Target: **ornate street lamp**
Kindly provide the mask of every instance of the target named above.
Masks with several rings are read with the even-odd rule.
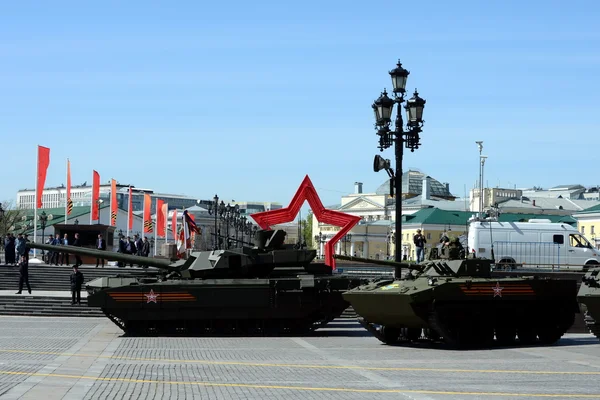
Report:
[[[42,212],[38,217],[40,221],[42,232],[42,243],[45,243],[45,231],[46,225],[48,218],[47,213],[46,215],[45,211],[42,211]],[[42,257],[43,257],[45,253],[44,249],[42,249]]]
[[[102,198],[97,200],[98,208],[97,206],[98,212],[98,221],[97,223],[99,226],[100,222],[100,211],[101,205],[103,202]]]
[[[389,98],[386,89],[372,105],[375,116],[375,128],[379,137],[379,148],[381,152],[395,144],[395,171],[391,168],[389,160],[376,155],[374,162],[374,171],[386,170],[390,178],[390,196],[395,197],[395,231],[399,234],[394,236],[395,250],[395,262],[401,262],[401,242],[402,204],[402,166],[403,152],[405,147],[412,152],[420,146],[420,139],[419,134],[422,130],[423,122],[423,111],[426,101],[420,97],[415,89],[413,97],[407,100],[405,106],[407,121],[405,130],[401,109],[404,102],[404,97],[407,79],[410,72],[403,68],[398,60],[397,67],[389,72],[392,80],[394,99]],[[393,131],[390,127],[395,103],[396,107],[396,117]]]
[[[325,243],[326,241],[326,239],[324,239],[324,235],[320,231],[319,234],[314,236],[315,242],[318,244],[318,248],[319,258],[322,258],[321,244]]]
[[[216,193],[212,201],[209,205],[208,212],[210,215],[214,215],[215,228],[214,235],[215,235],[214,250],[219,249],[219,245],[220,233],[218,227],[218,223],[219,217],[223,215],[225,211],[226,207],[223,201],[219,202],[219,198]]]
[[[352,243],[351,242],[352,235],[349,233],[345,235],[343,239],[344,245],[344,255],[348,256],[347,249],[347,244],[348,242]]]

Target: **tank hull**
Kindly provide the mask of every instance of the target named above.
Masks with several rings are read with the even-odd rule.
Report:
[[[389,344],[415,340],[422,338],[434,340],[440,339],[450,345],[458,347],[476,347],[496,345],[530,344],[535,342],[547,344],[554,343],[571,327],[578,309],[576,300],[577,282],[572,280],[521,278],[488,279],[484,278],[457,278],[430,283],[426,276],[415,280],[398,280],[363,286],[346,292],[343,297],[349,302],[360,317],[363,325],[383,342]]]
[[[364,282],[355,278],[333,277],[290,277],[271,279],[214,279],[131,284],[107,288],[99,288],[90,281],[88,306],[100,307],[109,318],[129,335],[165,334],[206,335],[273,335],[306,333],[338,317],[350,304],[341,297],[343,292]]]
[[[595,270],[588,272],[583,278],[577,297],[578,301],[585,307],[585,322],[587,327],[590,332],[600,339],[600,269],[595,269]]]

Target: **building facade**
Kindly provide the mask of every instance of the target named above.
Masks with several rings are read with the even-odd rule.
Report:
[[[160,199],[168,203],[170,209],[184,209],[196,205],[198,200],[189,196],[161,193],[156,193],[150,189],[137,188],[132,185],[132,207],[134,211],[143,211],[143,204],[144,194],[149,194],[152,199],[151,212],[155,214],[156,200]],[[42,208],[56,208],[65,207],[66,201],[66,186],[62,186],[45,188],[42,193]],[[91,207],[92,197],[92,186],[85,184],[71,187],[71,198],[75,207]],[[24,189],[17,192],[17,209],[33,209],[35,204],[35,189]],[[128,209],[129,195],[129,185],[117,184],[117,198],[118,208],[124,209]],[[100,199],[106,204],[110,204],[111,192],[111,184],[101,184],[99,190]]]

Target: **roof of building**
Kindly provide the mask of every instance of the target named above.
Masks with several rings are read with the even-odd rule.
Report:
[[[600,201],[594,200],[576,200],[565,198],[535,197],[524,197],[522,201],[518,199],[510,199],[498,204],[499,208],[508,208],[533,209],[537,210],[550,209],[554,210],[557,209],[561,209],[575,211],[582,211],[596,205],[600,205]],[[535,206],[532,204],[535,200]]]
[[[600,201],[599,204],[593,206],[585,209],[582,211],[577,213],[577,214],[594,213],[600,212]]]
[[[473,217],[476,213],[472,212],[456,211],[443,210],[436,208],[429,208],[420,210],[413,215],[403,215],[403,221],[408,224],[418,224],[423,225],[427,224],[438,225],[464,225],[468,224],[469,219]],[[525,222],[531,219],[548,219],[552,222],[559,223],[567,223],[572,225],[577,223],[576,219],[570,216],[535,214],[517,213],[501,213],[498,219],[501,222]]]
[[[46,228],[56,224],[64,223],[65,219],[65,207],[60,207],[58,208],[48,208],[38,209],[38,217],[43,211],[48,217],[46,224]],[[74,206],[68,220],[73,220],[90,213],[90,206]],[[21,230],[26,227],[27,223],[33,221],[35,213],[35,209],[22,209],[21,211],[26,219],[14,230]],[[100,206],[100,210],[110,206],[110,204],[105,204]],[[34,229],[29,229],[24,232],[30,234]]]
[[[410,195],[418,195],[422,194],[423,179],[427,176],[420,171],[410,170],[402,174],[402,193]],[[430,195],[440,197],[454,197],[447,188],[446,185],[433,178],[430,177]],[[389,179],[381,184],[376,190],[376,194],[389,194],[390,190],[390,184]]]

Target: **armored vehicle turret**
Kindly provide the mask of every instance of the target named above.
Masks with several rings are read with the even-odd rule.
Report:
[[[493,260],[478,258],[466,258],[458,247],[450,250],[446,249],[438,256],[437,249],[433,249],[427,259],[420,264],[392,263],[388,264],[409,272],[403,278],[398,272],[395,279],[372,282],[348,291],[343,296],[354,308],[362,325],[383,342],[387,344],[415,341],[420,339],[441,340],[454,347],[477,347],[494,345],[527,344],[538,343],[549,344],[556,342],[570,328],[579,309],[576,299],[577,285],[576,280],[564,280],[549,278],[523,277],[493,278],[491,273]],[[337,257],[359,261],[355,258]]]
[[[588,272],[582,279],[581,285],[577,297],[578,301],[585,306],[585,323],[590,332],[600,339],[600,268],[596,268]]]
[[[281,230],[258,231],[255,245],[223,250],[193,252],[185,259],[172,261],[70,246],[61,246],[59,251],[160,268],[161,274],[147,278],[115,277],[99,278],[86,283],[88,305],[101,308],[105,315],[128,334],[187,334],[276,335],[288,333],[304,333],[323,325],[340,315],[350,305],[342,297],[342,292],[365,283],[363,279],[334,274],[329,266],[312,262],[316,255],[316,250],[298,249],[293,245],[284,244],[285,232]],[[31,243],[31,247],[56,251],[56,246]]]

